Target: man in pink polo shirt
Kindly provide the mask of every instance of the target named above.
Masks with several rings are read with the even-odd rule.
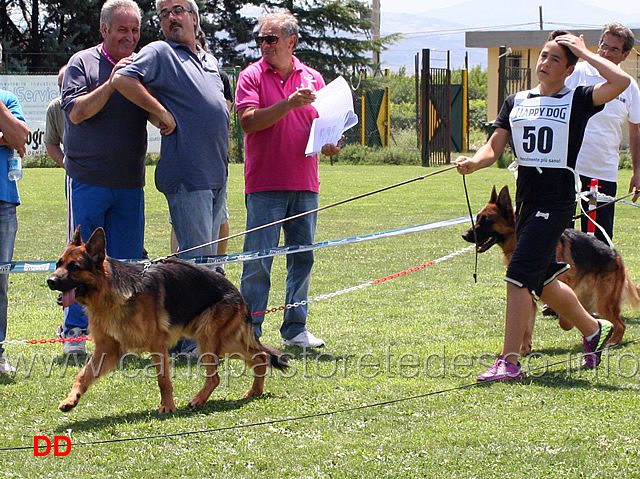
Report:
[[[259,18],[259,34],[255,37],[262,54],[262,59],[250,65],[239,74],[236,95],[236,107],[245,136],[245,187],[247,214],[247,230],[318,208],[319,177],[317,156],[304,156],[312,122],[318,115],[311,103],[315,100],[315,92],[326,85],[319,72],[301,63],[293,54],[298,38],[299,27],[296,19],[288,11],[264,15]],[[246,235],[244,246],[246,252],[278,247],[281,226],[285,235],[285,245],[301,245],[313,243],[316,226],[316,212]],[[244,262],[241,290],[253,313],[266,311],[269,293],[272,257]],[[311,271],[314,259],[312,251],[287,255],[286,305],[307,300]],[[285,310],[280,332],[285,346],[320,347],[326,343],[306,330],[307,305]],[[321,151],[326,155],[335,155],[340,149],[338,145],[326,144]],[[254,327],[260,337],[262,331],[263,315],[253,316]]]

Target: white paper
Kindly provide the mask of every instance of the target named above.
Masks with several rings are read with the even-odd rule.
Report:
[[[305,154],[311,156],[319,153],[324,145],[328,143],[337,144],[344,132],[358,123],[358,118],[354,112],[352,92],[350,87],[343,77],[338,77],[332,82],[316,92],[316,99],[312,104],[318,112],[318,117],[313,121]]]

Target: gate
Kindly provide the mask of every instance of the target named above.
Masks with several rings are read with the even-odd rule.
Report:
[[[426,166],[446,164],[450,163],[452,147],[457,151],[466,151],[468,120],[468,94],[466,69],[463,69],[462,84],[451,85],[450,54],[447,50],[446,68],[431,68],[430,49],[423,49],[421,67],[418,54],[416,57],[416,79],[420,77],[420,83],[416,83],[416,90],[419,101],[418,141],[422,152],[422,165]]]

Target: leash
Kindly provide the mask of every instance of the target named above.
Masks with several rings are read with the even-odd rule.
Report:
[[[444,172],[458,167],[455,165],[454,165],[414,178],[407,180],[385,187],[330,204],[279,220],[219,239],[177,252],[169,255],[151,260],[152,263],[164,261],[169,258],[177,256],[180,254],[190,252],[208,246],[216,244],[222,241],[231,239],[251,233],[295,219],[314,213],[319,212],[337,206],[376,194],[414,182],[419,181]]]
[[[464,187],[465,195],[471,223],[474,237],[475,253],[475,262],[473,275],[474,283],[477,283],[478,259],[478,249],[477,232],[475,227],[474,218],[473,214],[471,209],[469,196],[465,177],[467,176],[462,174],[462,179]]]

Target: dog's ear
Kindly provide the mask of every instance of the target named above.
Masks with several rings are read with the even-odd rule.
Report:
[[[500,192],[496,203],[500,206],[500,208],[508,212],[513,213],[513,208],[508,186],[505,185]],[[494,188],[494,194],[495,192],[495,186]]]
[[[80,230],[81,228],[79,224],[75,230],[73,237],[70,243],[70,245],[76,246],[80,246],[83,244]]]
[[[489,203],[493,203],[494,204],[497,202],[498,196],[497,194],[495,185],[493,185],[493,186]]]
[[[98,264],[102,264],[104,262],[106,254],[106,239],[104,230],[102,227],[98,227],[93,233],[87,242],[85,246],[87,252],[91,257],[94,263]]]

